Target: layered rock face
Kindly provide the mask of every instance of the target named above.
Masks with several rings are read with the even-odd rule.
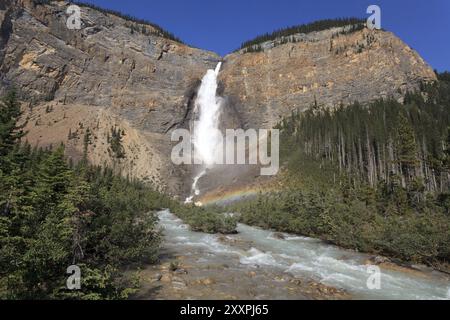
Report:
[[[104,13],[85,7],[81,8],[82,30],[69,30],[66,26],[68,4],[64,2],[53,2],[49,5],[34,5],[32,1],[10,1],[0,8],[0,15],[2,28],[1,81],[3,91],[13,86],[18,89],[27,106],[28,126],[29,133],[27,139],[34,144],[38,143],[43,146],[61,141],[68,145],[68,152],[71,157],[79,158],[83,149],[83,137],[89,127],[94,140],[89,146],[88,154],[91,161],[102,166],[105,162],[111,166],[114,161],[105,150],[108,144],[106,139],[112,125],[125,130],[124,143],[126,158],[115,162],[115,166],[124,173],[152,182],[165,190],[178,190],[180,182],[166,178],[183,175],[170,163],[170,130],[188,122],[191,100],[201,78],[208,68],[213,68],[220,58],[217,54],[189,47],[153,34],[155,30],[151,26],[133,23],[113,15]],[[111,119],[109,125],[101,123],[107,118]],[[76,138],[68,139],[69,130]],[[136,151],[137,145],[144,151]]]
[[[191,177],[189,168],[174,166],[170,160],[171,147],[170,134],[176,128],[189,126],[196,92],[202,76],[220,60],[224,61],[220,77],[220,93],[227,102],[224,108],[222,127],[263,128],[271,127],[293,110],[306,108],[315,102],[320,105],[331,107],[356,101],[365,102],[382,97],[392,96],[398,99],[404,91],[418,88],[420,82],[435,80],[435,74],[418,54],[389,32],[364,30],[341,35],[339,28],[296,36],[296,42],[276,45],[273,41],[263,44],[264,51],[251,53],[237,52],[222,58],[211,52],[193,48],[159,36],[156,29],[149,25],[140,24],[86,7],[81,8],[82,30],[69,30],[66,26],[68,4],[62,0],[36,6],[32,0],[5,0],[0,3],[0,94],[15,86],[23,101],[29,142],[43,146],[65,142],[68,156],[76,160],[82,155],[85,135],[89,132],[88,157],[93,164],[112,166],[123,173],[152,183],[159,188],[172,194],[184,195],[189,192]],[[123,139],[125,157],[117,160],[108,145],[112,126],[125,132]]]
[[[316,104],[331,108],[342,104],[346,105],[355,101],[365,102],[381,98],[392,97],[400,99],[406,91],[418,89],[421,81],[431,81],[436,79],[434,72],[419,55],[390,32],[366,29],[350,33],[343,33],[343,28],[335,28],[327,30],[294,36],[297,42],[277,45],[272,42],[263,43],[264,52],[243,53],[242,51],[226,56],[221,79],[224,84],[224,91],[234,105],[246,127],[272,127],[293,110],[301,110]]]

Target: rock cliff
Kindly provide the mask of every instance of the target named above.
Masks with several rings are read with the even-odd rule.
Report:
[[[323,31],[297,35],[295,42],[276,45],[274,41],[263,43],[263,52],[245,53],[241,51],[226,56],[221,77],[225,93],[235,106],[245,126],[252,127],[272,127],[293,110],[307,108],[316,103],[329,108],[342,104],[346,105],[355,101],[365,102],[380,98],[392,97],[400,99],[406,91],[417,90],[421,81],[431,81],[436,79],[434,72],[417,53],[390,32],[366,29],[349,33],[344,32],[343,28],[334,28]]]
[[[66,26],[68,4],[64,2],[53,2],[49,5],[35,5],[33,1],[19,1],[9,1],[0,8],[2,46],[0,55],[1,71],[0,81],[3,91],[11,87],[17,88],[26,104],[28,142],[43,145],[65,142],[69,156],[76,159],[81,156],[83,148],[83,137],[88,127],[92,133],[93,139],[88,151],[89,158],[93,163],[114,165],[125,174],[150,181],[163,189],[178,190],[179,186],[177,179],[162,178],[184,175],[176,172],[179,168],[170,166],[170,130],[185,123],[189,115],[190,103],[200,79],[207,69],[215,66],[220,58],[217,54],[189,47],[154,34],[155,30],[151,26],[132,22],[116,16],[82,6],[82,30],[69,30]],[[126,159],[116,160],[110,156],[106,139],[112,125],[125,130],[124,143]],[[69,130],[73,137],[69,139]]]

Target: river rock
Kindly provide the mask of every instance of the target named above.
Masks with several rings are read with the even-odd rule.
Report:
[[[186,283],[182,278],[178,277],[173,277],[171,282],[174,289],[179,290],[185,289],[187,288],[187,284]]]
[[[341,299],[349,295],[347,293],[345,290],[329,286],[326,285],[315,281],[309,283],[310,288],[312,288],[316,296],[316,298],[321,299]]]
[[[301,280],[297,278],[293,279],[291,279],[290,282],[297,285],[301,285],[302,284],[302,280]]]
[[[163,275],[160,273],[155,274],[152,278],[152,281],[161,281]]]
[[[254,277],[258,274],[255,273],[257,272],[251,271],[247,273],[249,275],[247,276]]]
[[[172,275],[168,274],[170,273],[166,273],[162,275],[160,279],[161,282],[168,283],[172,282]]]
[[[274,232],[272,235],[273,238],[281,240],[285,240],[285,238],[284,234],[283,234],[279,232]]]
[[[217,282],[213,279],[208,277],[209,278],[206,278],[198,280],[198,283],[203,285],[208,286],[216,283]]]
[[[383,263],[387,263],[390,262],[390,259],[386,257],[377,255],[378,256],[371,257],[369,261],[373,264],[378,265]]]
[[[173,272],[176,274],[187,274],[188,272],[186,269],[182,268],[178,268]]]

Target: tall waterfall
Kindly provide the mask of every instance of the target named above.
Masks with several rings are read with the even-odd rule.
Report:
[[[195,122],[193,140],[192,140],[197,161],[201,161],[204,167],[202,171],[197,174],[194,178],[191,189],[191,196],[186,199],[187,203],[192,202],[193,197],[200,194],[200,190],[197,186],[199,179],[207,173],[206,169],[214,164],[216,157],[220,151],[218,147],[222,138],[221,134],[218,130],[221,104],[222,104],[222,99],[216,95],[217,87],[217,79],[221,66],[221,62],[219,62],[214,70],[209,69],[204,76],[195,101],[194,113],[198,115],[198,121]]]

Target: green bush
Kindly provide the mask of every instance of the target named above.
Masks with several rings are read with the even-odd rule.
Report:
[[[192,204],[186,205],[174,202],[170,207],[171,212],[178,216],[181,219],[190,226],[191,230],[208,233],[220,233],[227,234],[236,232],[236,219],[225,214],[221,208],[212,206],[210,207],[198,207]]]

